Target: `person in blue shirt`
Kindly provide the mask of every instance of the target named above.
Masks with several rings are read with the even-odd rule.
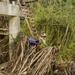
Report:
[[[28,45],[26,53],[30,50],[31,46],[36,46],[36,48],[39,43],[39,40],[29,39],[28,40]]]
[[[28,42],[30,45],[37,45],[39,42],[39,40],[29,39]]]

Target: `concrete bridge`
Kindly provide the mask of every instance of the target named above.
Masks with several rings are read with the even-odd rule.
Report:
[[[20,30],[20,17],[24,16],[22,15],[22,11],[20,7],[18,6],[20,5],[14,4],[10,4],[8,0],[5,0],[5,2],[3,2],[4,0],[1,2],[0,3],[0,16],[5,16],[9,18],[9,43],[10,43],[14,40],[11,38],[13,37],[14,38],[15,38]],[[11,34],[13,36],[11,37]],[[7,2],[6,3],[6,1],[7,1]]]
[[[9,22],[8,20],[9,24],[8,22],[9,27],[8,30],[9,35],[8,33],[9,39],[9,43],[12,43],[13,42],[13,38],[16,38],[17,35],[20,31],[20,18],[23,17],[22,11],[19,5],[14,2],[12,2],[12,4],[8,1],[10,0],[0,0],[0,16],[4,16],[8,18]],[[10,48],[9,52],[10,60],[12,56],[12,52]]]

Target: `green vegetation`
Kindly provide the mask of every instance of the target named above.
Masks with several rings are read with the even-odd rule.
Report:
[[[29,37],[31,36],[27,25],[26,22],[27,21],[22,21],[21,27],[21,31],[26,35]]]
[[[36,3],[33,3],[31,4],[32,8],[33,11],[35,16],[34,18],[37,28],[39,34],[40,36],[40,32],[43,30],[46,32],[47,36],[47,44],[50,46],[56,45],[57,47],[61,46],[60,49],[60,53],[59,55],[64,59],[62,60],[66,60],[66,61],[71,59],[72,54],[74,54],[75,52],[75,0],[40,0]],[[23,30],[26,35],[30,33],[29,32],[26,24],[25,22],[23,26],[22,24],[22,32]]]

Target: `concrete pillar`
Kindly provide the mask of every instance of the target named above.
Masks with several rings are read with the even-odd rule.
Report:
[[[0,16],[7,16],[12,19],[9,20],[9,48],[10,48],[9,51],[10,61],[12,56],[12,51],[10,47],[10,42],[11,44],[13,42],[13,38],[16,38],[17,35],[20,30],[20,17],[23,17],[23,15],[22,11],[19,6],[20,5],[13,4],[15,3],[11,4],[9,2],[9,0],[2,0],[0,3]]]
[[[12,17],[9,21],[9,43],[10,45],[14,40],[12,39],[15,39],[18,34],[20,31],[20,17]],[[10,46],[9,44],[9,53],[10,61],[12,58],[12,48],[11,50]]]
[[[17,35],[20,31],[20,18],[18,17],[12,17],[9,21],[9,43],[12,43],[13,42],[13,38],[16,38]]]

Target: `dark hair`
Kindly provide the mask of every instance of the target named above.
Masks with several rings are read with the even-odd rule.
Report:
[[[39,43],[39,40],[36,40],[36,43]]]

